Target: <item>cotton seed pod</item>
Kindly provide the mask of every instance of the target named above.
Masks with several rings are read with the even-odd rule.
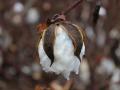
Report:
[[[57,22],[53,24],[52,24],[44,30],[43,34],[38,46],[38,51],[40,59],[40,63],[42,67],[42,69],[46,72],[55,72],[57,74],[61,74],[67,79],[69,79],[69,76],[71,72],[75,72],[77,74],[79,73],[79,69],[81,60],[85,53],[85,43],[84,39],[85,33],[84,35],[83,29],[76,25],[69,22]]]

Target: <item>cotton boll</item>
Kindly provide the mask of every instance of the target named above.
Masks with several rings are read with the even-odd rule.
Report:
[[[114,63],[111,59],[107,58],[101,58],[103,59],[99,66],[98,65],[97,71],[99,74],[103,75],[107,74],[105,75],[111,75],[113,72],[115,68],[115,64]]]
[[[26,17],[26,21],[30,24],[33,24],[38,22],[40,17],[39,13],[36,8],[31,8],[28,12]]]
[[[13,16],[12,21],[15,25],[18,25],[22,23],[22,16],[19,14],[17,14]]]
[[[100,16],[106,16],[107,13],[105,8],[103,7],[101,7],[99,13]]]
[[[117,28],[113,28],[110,32],[109,34],[110,38],[115,39],[119,39],[120,38],[119,34],[120,34],[119,30]]]
[[[24,66],[21,68],[21,72],[27,75],[30,75],[31,74],[31,70],[29,66]]]
[[[76,25],[65,23],[56,23],[58,24],[53,24],[48,27],[43,33],[42,38],[40,42],[38,47],[38,51],[40,59],[40,63],[42,67],[42,69],[46,72],[54,72],[54,73],[63,75],[68,81],[71,72],[76,72],[74,73],[79,74],[80,62],[81,61],[83,56],[85,53],[85,46],[83,40],[82,31],[80,31],[78,27]]]
[[[15,13],[19,13],[23,11],[24,9],[24,7],[22,3],[18,2],[16,2],[13,6],[13,10]]]

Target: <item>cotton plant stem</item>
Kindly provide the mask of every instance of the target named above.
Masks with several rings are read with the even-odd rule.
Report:
[[[70,6],[65,10],[62,12],[61,13],[65,15],[69,13],[69,12],[75,8],[81,3],[82,3],[83,0],[77,0],[75,3]]]
[[[82,3],[83,0],[78,0],[66,9],[60,13],[56,14],[51,18],[48,18],[47,23],[48,26],[52,24],[53,23],[57,22],[58,21],[62,21],[60,20],[65,21],[66,20],[65,15],[67,14],[81,3]]]

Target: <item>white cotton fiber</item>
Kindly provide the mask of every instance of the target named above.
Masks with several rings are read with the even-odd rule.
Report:
[[[80,59],[82,60],[84,55],[85,55],[85,46],[84,41],[83,43],[80,55]]]
[[[50,60],[46,54],[43,48],[43,41],[41,40],[39,45],[39,49],[40,63],[44,71],[49,72],[47,71],[51,72],[55,72],[57,74],[62,74],[68,81],[69,77],[69,76],[71,72],[75,72],[77,74],[79,73],[80,65],[80,61],[74,54],[74,47],[72,41],[68,35],[67,30],[61,25],[59,25],[55,27],[55,39],[53,48],[54,50],[53,49],[54,53],[54,61],[51,67],[50,65],[51,61]],[[80,56],[81,60],[85,52],[85,48],[84,44],[83,44]]]
[[[44,71],[48,72],[50,67],[51,62],[47,55],[46,54],[43,48],[43,40],[41,38],[41,40],[38,47],[38,51],[40,59],[40,63]]]
[[[54,55],[55,59],[53,64],[51,68],[52,68],[53,72],[58,73],[56,74],[61,74],[59,73],[63,74],[65,78],[69,79],[69,75],[71,71],[75,71],[74,72],[78,73],[79,69],[80,62],[78,58],[74,55],[74,47],[72,41],[69,37],[65,29],[62,25],[58,25],[60,26],[56,26],[55,31],[55,35],[56,39],[55,37],[54,50]]]

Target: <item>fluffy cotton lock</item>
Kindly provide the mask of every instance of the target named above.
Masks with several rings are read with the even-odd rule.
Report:
[[[81,47],[80,54],[79,52],[79,56],[78,58],[75,54],[76,49],[73,43],[73,41],[69,35],[69,33],[65,26],[61,24],[53,26],[55,27],[51,29],[55,30],[54,31],[54,34],[52,38],[55,38],[51,40],[54,40],[53,43],[54,41],[52,48],[53,46],[53,52],[49,52],[52,53],[53,53],[54,59],[53,64],[52,61],[47,53],[44,48],[46,47],[44,43],[46,42],[45,39],[45,35],[50,34],[51,34],[51,32],[49,33],[45,32],[47,31],[47,29],[45,30],[41,39],[38,47],[38,51],[40,59],[40,63],[42,67],[42,69],[46,72],[53,72],[57,74],[61,74],[68,80],[69,80],[69,76],[71,72],[75,72],[77,74],[79,73],[80,65],[80,61],[81,61],[83,56],[85,53],[85,47],[84,42],[81,41],[82,46]],[[53,41],[49,42],[51,43]],[[48,39],[49,41],[49,36]],[[80,46],[79,44],[78,46]],[[48,50],[50,50],[49,48]]]

